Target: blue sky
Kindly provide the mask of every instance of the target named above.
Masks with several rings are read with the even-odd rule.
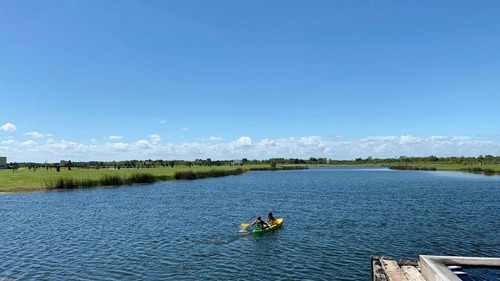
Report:
[[[61,159],[90,160],[233,158],[267,159],[273,157],[351,159],[359,157],[440,156],[459,156],[500,155],[500,22],[499,1],[111,1],[1,1],[0,7],[0,155],[7,156],[9,161],[57,161]]]

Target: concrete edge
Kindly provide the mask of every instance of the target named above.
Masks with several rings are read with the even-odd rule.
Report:
[[[461,281],[461,279],[454,275],[446,266],[451,264],[455,265],[468,266],[500,267],[500,258],[482,257],[468,257],[446,256],[440,256],[420,255],[421,274],[425,277],[427,281]]]

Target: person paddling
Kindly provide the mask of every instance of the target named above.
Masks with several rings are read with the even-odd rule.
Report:
[[[256,227],[256,229],[265,229],[269,227],[269,225],[261,219],[261,218],[260,214],[255,221],[251,224],[252,226],[255,225]]]

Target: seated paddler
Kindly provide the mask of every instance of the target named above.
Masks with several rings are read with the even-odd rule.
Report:
[[[267,219],[267,221],[268,225],[272,226],[272,225],[276,224],[276,220],[273,215],[272,212],[269,212]]]
[[[260,214],[255,221],[251,224],[252,226],[255,225],[256,227],[256,229],[265,229],[269,227],[269,225],[261,219],[261,218]]]

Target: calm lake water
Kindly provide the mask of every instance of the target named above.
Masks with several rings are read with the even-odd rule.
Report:
[[[253,172],[245,175],[192,181],[164,182],[150,185],[100,189],[8,195],[0,196],[0,276],[18,280],[256,280],[264,277],[272,280],[370,280],[370,257],[374,255],[417,260],[420,254],[500,257],[500,177],[447,172],[395,171],[382,168],[313,168],[299,171]],[[250,222],[259,214],[265,216],[270,211],[284,219],[283,228],[260,236],[238,233],[240,223]]]

